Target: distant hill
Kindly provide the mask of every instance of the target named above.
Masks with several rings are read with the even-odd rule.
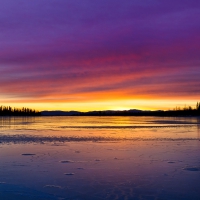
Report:
[[[132,110],[120,111],[107,110],[103,111],[90,111],[86,112],[74,111],[62,111],[58,110],[54,111],[42,111],[41,114],[43,116],[88,116],[92,115],[90,116],[108,115],[115,115],[126,114],[124,113],[128,114],[132,114],[144,112],[145,111],[134,109],[130,109]]]
[[[43,116],[200,116],[200,111],[198,110],[174,110],[162,111],[164,110],[151,111],[147,110],[143,111],[144,110],[130,109],[132,110],[116,111],[111,110],[99,111],[80,112],[78,111],[58,111],[60,110],[54,111],[42,111],[41,114]]]
[[[55,111],[42,111],[41,114],[43,116],[75,116],[80,115],[81,112],[75,111],[63,111],[57,110]]]

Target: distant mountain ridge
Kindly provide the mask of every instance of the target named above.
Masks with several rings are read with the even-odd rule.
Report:
[[[69,116],[78,115],[82,112],[76,111],[62,111],[58,110],[52,111],[48,111],[44,110],[46,111],[41,111],[41,115],[46,116]]]
[[[134,109],[130,109],[132,110],[126,110],[122,111],[114,110],[96,111],[81,112],[79,111],[63,111],[59,110],[51,111],[43,111],[42,110],[41,115],[46,116],[76,116],[81,115],[79,116],[86,115],[109,115],[114,114],[112,115],[123,113],[127,113],[131,114],[132,113],[136,113],[145,112],[145,111]]]
[[[63,111],[59,110],[49,111],[41,111],[41,115],[44,116],[200,116],[200,109],[196,109],[192,110],[191,109],[181,110],[167,110],[169,111],[158,110],[154,111],[146,110],[131,109],[129,110],[113,110],[95,111],[82,112],[78,111]]]

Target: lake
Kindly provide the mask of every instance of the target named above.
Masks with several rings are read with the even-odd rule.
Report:
[[[200,173],[200,118],[194,117],[184,117],[180,118],[160,117],[95,117],[64,116],[60,117],[0,117],[0,199],[11,200],[9,199],[22,200],[93,200],[113,200],[117,199],[132,200],[174,200],[176,199],[187,200],[191,199],[196,200],[200,199],[199,187]]]

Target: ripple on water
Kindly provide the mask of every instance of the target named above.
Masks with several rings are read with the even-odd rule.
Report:
[[[185,167],[187,168],[183,168],[183,170],[192,171],[200,171],[200,167]]]
[[[64,175],[68,175],[69,176],[74,175],[74,173],[64,173]]]
[[[176,162],[173,161],[168,161],[168,163],[172,164]]]
[[[60,163],[74,163],[74,161],[70,160],[64,160],[60,161]]]
[[[43,187],[47,188],[51,188],[62,189],[62,187],[58,185],[46,185]]]

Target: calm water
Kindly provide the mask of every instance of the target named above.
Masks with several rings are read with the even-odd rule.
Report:
[[[105,140],[103,141],[112,140],[145,140],[152,139],[150,140],[163,139],[198,139],[200,130],[200,118],[170,118],[148,117],[27,117],[23,118],[19,117],[12,118],[4,117],[0,119],[0,136],[1,142],[23,142],[32,142],[31,139],[44,141],[53,140],[58,141],[60,137],[64,141],[82,141]]]
[[[163,200],[172,199],[190,199],[199,200],[200,196],[199,192],[200,164],[200,118],[170,118],[148,117],[33,117],[23,118],[17,117],[13,118],[5,117],[1,117],[0,123],[0,199],[43,199],[55,199],[59,200],[63,199],[131,199]]]

